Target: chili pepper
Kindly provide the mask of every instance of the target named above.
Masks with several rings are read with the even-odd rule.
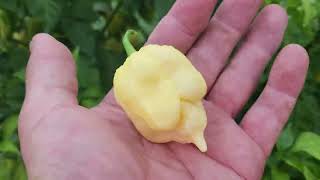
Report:
[[[130,29],[124,36],[123,41],[128,57],[123,65],[116,71],[114,79],[114,89],[116,100],[125,111],[136,128],[145,138],[154,143],[164,143],[174,141],[181,143],[194,143],[203,153],[208,149],[203,135],[207,122],[206,113],[202,104],[202,100],[206,93],[207,89],[205,81],[201,74],[196,70],[186,56],[178,50],[171,46],[147,45],[136,51],[131,42],[140,41],[142,35]]]

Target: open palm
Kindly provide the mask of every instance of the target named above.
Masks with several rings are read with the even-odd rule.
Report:
[[[202,153],[193,146],[175,143],[157,144],[150,143],[137,133],[127,117],[115,101],[112,90],[98,106],[92,109],[87,109],[79,106],[77,100],[77,85],[75,65],[71,55],[67,48],[49,35],[41,34],[35,36],[31,44],[31,56],[27,67],[26,96],[20,117],[19,130],[22,151],[30,180],[69,180],[131,179],[184,179],[213,179],[230,180],[237,179],[258,180],[262,176],[266,160],[281,130],[285,124],[295,104],[297,98],[303,86],[308,66],[308,56],[304,49],[297,45],[289,45],[280,52],[273,66],[267,85],[257,101],[246,114],[239,126],[234,119],[247,101],[254,89],[266,65],[281,42],[287,23],[287,16],[284,10],[276,5],[266,6],[252,22],[261,4],[261,0],[224,0],[215,15],[211,18],[216,1],[212,0],[178,0],[168,14],[162,20],[149,38],[148,43],[172,45],[187,55],[197,69],[203,74],[208,86],[208,93],[204,102],[208,118],[208,125],[205,134],[208,145],[208,153]],[[228,59],[241,38],[241,43],[229,64]]]

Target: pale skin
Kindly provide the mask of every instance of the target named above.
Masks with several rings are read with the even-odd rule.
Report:
[[[265,88],[258,100],[248,111],[239,126],[234,120],[255,89],[262,72],[281,42],[288,20],[286,13],[282,8],[276,5],[267,6],[255,17],[262,1],[258,0],[225,0],[211,20],[210,17],[216,3],[214,0],[177,0],[170,12],[161,21],[148,40],[148,44],[163,44],[172,45],[187,55],[194,65],[203,75],[209,88],[204,102],[208,119],[205,135],[208,145],[208,153],[202,153],[192,145],[175,143],[159,144],[150,143],[137,133],[125,114],[117,104],[111,91],[99,105],[91,109],[79,106],[77,100],[77,83],[75,65],[69,50],[63,45],[47,34],[39,34],[34,37],[30,46],[31,54],[27,68],[26,83],[26,98],[20,115],[19,132],[23,157],[30,180],[61,180],[150,179],[155,180],[171,179],[182,180],[193,179],[236,180],[241,179],[258,180],[262,177],[266,160],[288,118],[303,87],[309,63],[307,52],[298,45],[288,45],[278,54]],[[240,38],[244,38],[230,64],[226,66],[230,55]]]

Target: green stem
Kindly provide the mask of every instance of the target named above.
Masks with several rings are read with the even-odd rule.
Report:
[[[123,38],[123,45],[125,49],[128,56],[129,56],[133,53],[137,51],[134,46],[135,45],[142,44],[144,42],[144,38],[142,34],[137,32],[137,31],[132,30],[128,30],[125,34]]]

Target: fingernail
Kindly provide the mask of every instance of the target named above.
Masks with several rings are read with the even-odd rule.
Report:
[[[29,49],[31,53],[32,53],[35,48],[36,47],[38,43],[39,35],[38,34],[34,36],[31,41],[29,45]]]
[[[39,45],[41,41],[45,41],[53,38],[49,35],[44,33],[38,33],[40,34],[36,34],[32,39],[29,45],[29,49],[31,52],[36,49]]]

